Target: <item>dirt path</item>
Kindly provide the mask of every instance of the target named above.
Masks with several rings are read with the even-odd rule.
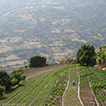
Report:
[[[85,106],[97,106],[96,102],[95,101],[93,94],[92,96],[90,85],[89,87],[89,82],[86,76],[85,77],[81,77],[80,91],[80,96],[82,101],[84,105]]]
[[[32,69],[25,71],[23,71],[23,75],[25,75],[29,76],[35,74],[40,73],[47,70],[54,69],[56,68],[63,67],[63,65],[56,64],[58,65],[51,65],[43,67]]]

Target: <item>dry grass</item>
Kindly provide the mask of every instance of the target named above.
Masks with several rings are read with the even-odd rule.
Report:
[[[15,54],[11,54],[11,55],[4,59],[7,60],[19,59],[20,58],[15,55]]]
[[[24,15],[19,15],[19,18],[20,16],[23,20],[27,20],[28,22],[30,19],[32,24],[36,24],[38,22],[36,20],[32,18],[32,15],[28,14],[29,15],[26,14]],[[32,9],[32,6],[31,7]]]
[[[83,39],[81,40],[80,40],[76,38],[77,39],[70,39],[73,41],[79,41],[84,43],[88,42],[87,41]]]
[[[14,30],[14,32],[25,32],[27,30],[25,29],[23,30]]]
[[[18,60],[16,61],[10,61],[5,63],[1,63],[1,66],[4,67],[8,65],[11,66],[11,65],[22,64],[23,66],[23,62],[27,60]]]
[[[0,53],[5,52],[9,51],[7,50],[12,50],[14,48],[9,46],[4,45],[2,46],[0,46]]]
[[[52,6],[56,9],[63,10],[64,10],[66,9],[62,6]]]
[[[70,29],[66,29],[63,31],[68,32],[76,32],[74,30]]]
[[[18,40],[22,40],[22,38],[20,37],[12,37],[10,38],[9,38],[11,43],[14,43],[20,41]]]
[[[60,33],[62,32],[58,29],[56,28],[51,31],[53,33]]]

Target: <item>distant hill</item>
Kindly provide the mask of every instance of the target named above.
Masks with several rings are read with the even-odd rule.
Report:
[[[102,45],[106,45],[106,10],[106,1],[104,0],[67,0],[63,1],[59,0],[7,0],[0,0],[0,65],[1,69],[11,70],[25,64],[28,64],[29,58],[35,55],[42,55],[46,57],[49,62],[57,62],[63,59],[70,57],[75,57],[78,49],[83,44],[93,44],[95,48],[97,48]]]

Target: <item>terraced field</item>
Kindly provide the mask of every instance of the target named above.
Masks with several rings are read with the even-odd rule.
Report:
[[[43,106],[82,106],[80,105],[89,106],[97,106],[98,102],[99,104],[101,106],[105,106],[106,104],[106,93],[105,86],[106,88],[105,84],[103,89],[103,87],[101,88],[100,86],[102,85],[98,85],[99,86],[98,89],[96,84],[96,89],[93,85],[98,83],[98,81],[103,84],[103,79],[104,81],[106,73],[104,70],[102,75],[102,72],[98,71],[94,68],[78,67],[77,66],[78,65],[68,65],[70,66],[59,67],[52,69],[46,69],[47,68],[46,66],[44,71],[43,70],[38,72],[38,71],[34,73],[34,69],[31,71],[29,72],[32,72],[32,76],[30,73],[29,75],[24,83],[24,85],[17,88],[8,93],[5,94],[3,98],[0,99],[0,106]],[[75,85],[72,84],[72,81],[75,80]],[[98,101],[99,102],[94,101],[97,99]],[[27,73],[27,71],[23,73]],[[92,88],[91,90],[91,86],[92,84]]]
[[[64,90],[66,86],[67,85],[64,85],[66,83],[67,79],[67,69],[70,67],[63,67],[65,68],[61,68],[45,72],[45,73],[38,74],[32,78],[27,79],[27,81],[26,81],[24,86],[22,86],[17,89],[16,89],[10,93],[6,94],[0,101],[1,106],[4,105],[20,105],[31,106],[29,105],[33,106],[36,105],[34,106],[46,105],[48,103],[47,99],[48,99],[52,91],[53,94],[55,90],[55,88],[57,85],[58,84],[58,88],[60,86],[60,90],[59,88],[58,90],[58,94],[60,99],[59,102],[61,105],[61,99],[60,95],[62,96]],[[64,82],[61,85],[61,87],[60,84],[62,80]],[[58,98],[57,97],[54,97],[55,100],[56,98],[57,98],[57,101],[58,101]],[[63,85],[64,87],[63,91],[61,88],[63,88]],[[63,79],[64,75],[66,77]],[[54,102],[52,103],[56,103],[54,100]],[[56,92],[55,96],[57,94]],[[58,81],[58,83],[56,82]],[[57,104],[59,103],[57,102]]]

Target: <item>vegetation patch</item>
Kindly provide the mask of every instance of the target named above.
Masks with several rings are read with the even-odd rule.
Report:
[[[106,104],[106,91],[105,93],[106,85],[106,70],[101,70],[96,68],[90,67],[87,69],[93,72],[93,75],[91,76],[92,75],[88,76],[90,83],[91,81],[91,86],[95,95],[97,100],[98,100],[100,106],[105,106]]]

